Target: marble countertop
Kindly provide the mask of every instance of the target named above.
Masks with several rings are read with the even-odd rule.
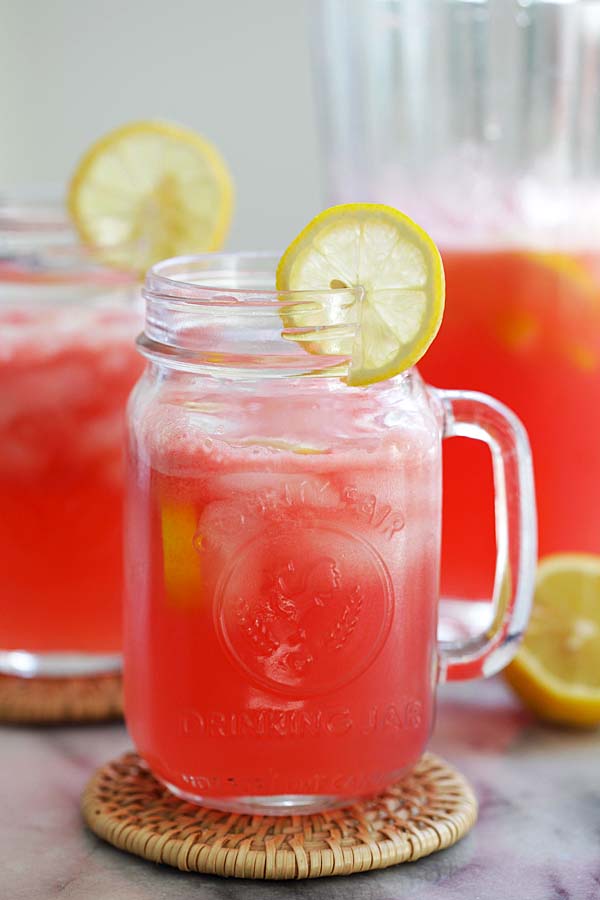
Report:
[[[124,727],[119,725],[37,728],[0,727],[0,900],[211,900],[218,898],[253,900],[266,897],[335,900],[404,900],[493,900],[512,897],[521,900],[600,900],[600,731],[579,733],[542,726],[523,711],[499,679],[487,682],[448,686],[440,691],[437,723],[431,747],[461,769],[471,780],[480,801],[480,819],[471,834],[452,848],[417,862],[377,872],[305,882],[266,883],[229,880],[183,873],[136,859],[101,842],[84,828],[79,813],[79,796],[93,769],[131,746]]]

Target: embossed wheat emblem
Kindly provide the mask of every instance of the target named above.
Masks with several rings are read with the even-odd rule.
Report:
[[[326,643],[327,648],[337,650],[341,649],[354,631],[359,619],[362,608],[363,602],[362,592],[357,585],[354,591],[334,627],[329,633]]]
[[[323,652],[339,650],[345,645],[357,626],[363,603],[362,592],[357,585],[346,602],[339,565],[332,557],[320,557],[307,566],[299,566],[292,560],[270,577],[259,599],[252,603],[240,596],[236,612],[239,626],[259,659],[274,661],[281,672],[285,670],[295,677],[305,675]],[[333,623],[330,615],[336,613]]]

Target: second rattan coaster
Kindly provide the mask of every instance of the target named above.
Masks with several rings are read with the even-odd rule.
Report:
[[[470,830],[477,817],[477,802],[467,781],[441,758],[427,753],[410,773],[374,799],[342,809],[304,816],[265,817],[226,813],[196,806],[178,799],[156,780],[137,755],[131,752],[99,769],[85,790],[82,801],[83,816],[93,832],[111,844],[133,854],[186,871],[255,879],[297,879],[349,874],[415,860],[452,845]]]
[[[0,722],[36,724],[67,722],[88,722],[112,719],[122,717],[122,682],[120,673],[107,675],[61,678],[28,678],[4,675],[0,675]]]

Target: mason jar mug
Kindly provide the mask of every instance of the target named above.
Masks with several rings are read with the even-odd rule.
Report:
[[[146,328],[138,343],[148,365],[130,400],[125,645],[126,717],[134,742],[154,773],[179,797],[218,808],[255,813],[312,812],[378,792],[417,760],[427,744],[433,721],[435,688],[439,682],[494,673],[511,659],[528,618],[536,549],[532,472],[527,437],[515,416],[491,397],[474,393],[436,390],[425,385],[415,368],[383,383],[357,388],[343,382],[348,359],[339,353],[339,331],[357,329],[360,292],[349,289],[281,294],[274,291],[275,258],[240,254],[175,259],[155,265],[146,280]],[[496,491],[497,551],[494,628],[463,642],[437,643],[441,516],[441,440],[457,434],[485,441],[491,450]],[[320,329],[319,346],[306,353],[304,343],[324,305],[331,325]],[[287,327],[285,309],[304,307],[301,327]],[[343,321],[336,323],[335,310],[344,308]]]

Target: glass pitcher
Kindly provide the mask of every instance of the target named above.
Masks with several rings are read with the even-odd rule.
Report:
[[[531,463],[526,435],[516,417],[494,399],[480,394],[427,388],[414,368],[388,381],[357,389],[342,382],[348,359],[323,352],[339,343],[340,329],[356,329],[361,292],[348,289],[280,294],[274,290],[276,259],[267,255],[224,255],[173,259],[153,267],[146,280],[146,328],[138,344],[148,363],[129,405],[129,478],[126,537],[125,699],[128,727],[138,749],[156,775],[178,796],[213,807],[255,813],[313,812],[379,791],[419,758],[430,736],[436,683],[494,673],[511,659],[528,618],[535,561],[536,534]],[[485,441],[492,451],[498,536],[494,627],[464,642],[436,643],[439,590],[442,436],[463,435]],[[303,350],[303,334],[312,335],[326,304],[328,327],[321,326],[320,353]],[[285,328],[286,306],[303,307],[302,327]]]
[[[124,413],[127,397],[142,368],[133,343],[142,321],[139,284],[134,276],[110,269],[94,260],[79,243],[62,205],[40,193],[0,199],[0,673],[24,677],[90,675],[120,669],[122,598],[122,507],[124,464]]]
[[[570,552],[600,553],[600,144],[600,3],[575,0],[323,0],[315,6],[315,79],[320,107],[328,201],[374,200],[398,206],[423,224],[441,248],[447,279],[447,310],[439,337],[420,366],[429,382],[488,391],[506,403],[522,418],[531,440],[536,476],[541,555]],[[488,594],[494,549],[493,522],[488,510],[492,491],[487,454],[482,446],[448,442],[445,451],[443,594],[478,599]]]

